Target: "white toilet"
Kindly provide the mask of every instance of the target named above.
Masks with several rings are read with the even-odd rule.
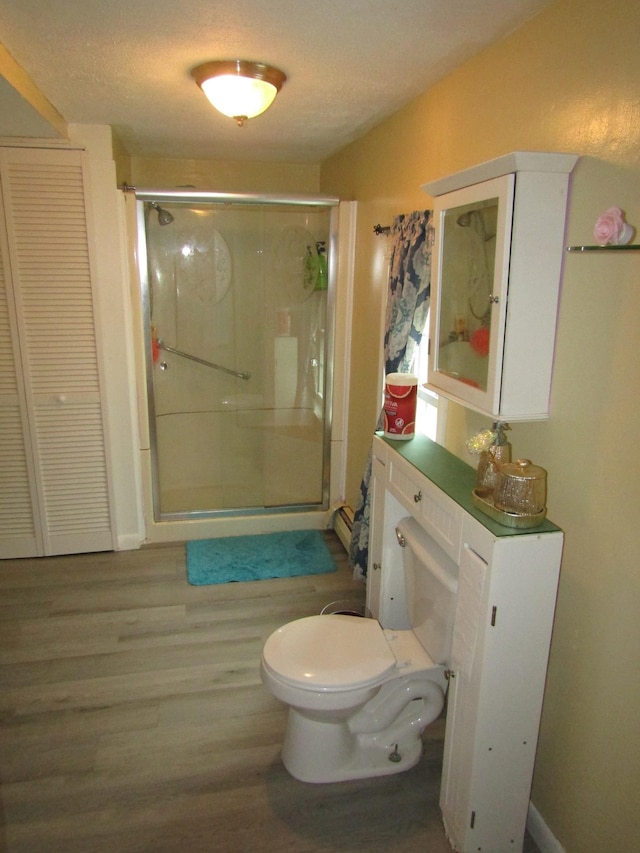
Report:
[[[449,663],[457,590],[457,567],[411,517],[401,520],[396,530],[401,547],[390,571],[404,572],[408,630],[385,629],[374,619],[339,614],[310,616],[289,623],[276,630],[265,643],[261,663],[262,682],[275,697],[290,706],[282,751],[282,761],[292,776],[304,782],[323,783],[379,776],[407,770],[418,762],[422,753],[421,733],[442,711],[447,687],[446,670]]]

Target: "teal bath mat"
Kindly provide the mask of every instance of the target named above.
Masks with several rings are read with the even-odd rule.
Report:
[[[297,531],[193,541],[186,544],[187,562],[187,580],[194,585],[205,585],[319,574],[336,571],[336,566],[321,533],[316,530]]]

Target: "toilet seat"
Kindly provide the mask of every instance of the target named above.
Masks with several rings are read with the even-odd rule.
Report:
[[[383,682],[398,663],[377,620],[335,614],[305,617],[284,625],[270,636],[263,649],[263,665],[281,681],[293,687],[320,692],[334,692],[375,686]]]

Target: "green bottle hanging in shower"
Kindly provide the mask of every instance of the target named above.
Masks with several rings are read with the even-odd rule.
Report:
[[[325,241],[320,241],[316,243],[316,247],[318,255],[318,273],[314,290],[319,291],[327,290],[328,286],[328,272]]]

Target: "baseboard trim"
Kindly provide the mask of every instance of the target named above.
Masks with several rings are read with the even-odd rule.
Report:
[[[538,811],[532,802],[530,802],[528,811],[527,822],[527,830],[535,842],[541,853],[566,853],[560,842],[555,837]]]
[[[142,544],[139,534],[127,534],[125,535],[118,536],[117,541],[117,546],[116,550],[120,551],[127,550],[136,550],[141,548]]]

